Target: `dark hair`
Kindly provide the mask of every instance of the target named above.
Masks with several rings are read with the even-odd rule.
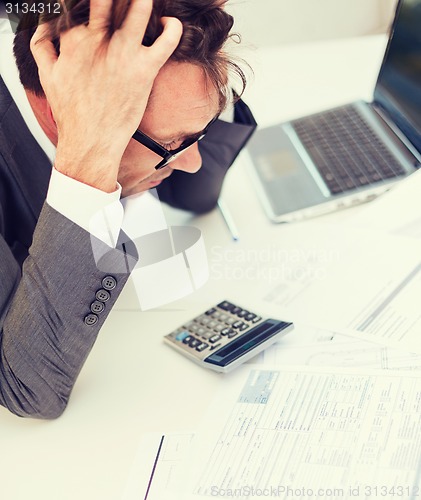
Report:
[[[227,72],[233,73],[241,82],[241,88],[236,94],[241,95],[245,89],[246,77],[239,65],[222,50],[227,39],[235,38],[239,39],[238,35],[231,35],[230,31],[233,25],[233,18],[224,9],[225,0],[154,0],[152,12],[142,44],[151,46],[162,32],[161,17],[170,16],[178,18],[183,23],[183,33],[179,44],[170,59],[174,61],[191,63],[199,66],[219,92],[221,108],[225,107],[229,91],[227,87]],[[38,24],[45,22],[49,23],[50,34],[58,55],[60,51],[60,34],[75,26],[88,23],[89,15],[89,0],[60,0],[60,13],[56,14],[52,8],[44,8],[44,14],[39,13],[40,0],[34,0],[39,9],[37,13],[30,12],[22,17],[18,26],[14,41],[14,51],[21,82],[25,88],[40,96],[45,96],[39,80],[37,66],[30,50],[30,40]],[[129,4],[129,0],[113,0],[113,11],[108,31],[110,36],[120,27],[126,15]],[[41,0],[44,5],[57,5],[57,0]]]

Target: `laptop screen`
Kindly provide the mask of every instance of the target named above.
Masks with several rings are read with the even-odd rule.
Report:
[[[374,94],[374,101],[384,109],[421,154],[421,0],[401,0],[398,7],[393,27],[392,35],[379,75]]]

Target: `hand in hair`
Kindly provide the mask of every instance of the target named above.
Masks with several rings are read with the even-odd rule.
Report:
[[[176,48],[182,33],[182,24],[177,18],[162,17],[163,32],[149,48],[141,44],[152,10],[152,0],[132,0],[120,28],[109,34],[109,27],[113,22],[112,0],[91,0],[89,22],[69,29],[60,35],[60,53],[58,57],[50,36],[46,22],[38,27],[31,41],[31,50],[37,64],[40,80],[57,126],[58,140],[55,168],[68,176],[107,192],[115,191],[120,161],[130,139],[142,119],[155,77]]]

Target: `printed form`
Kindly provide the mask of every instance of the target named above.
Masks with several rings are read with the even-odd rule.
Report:
[[[354,499],[391,498],[418,499],[421,495],[421,372],[386,372],[378,370],[327,369],[304,367],[269,368],[249,365],[242,367],[233,374],[207,413],[194,439],[191,433],[147,436],[141,441],[123,500],[190,500],[207,498]]]
[[[270,369],[253,367],[234,383],[230,382],[219,396],[217,405],[208,415],[193,444],[193,459],[188,468],[190,477],[194,478],[193,493],[190,497],[184,493],[181,498],[220,497],[257,498],[262,496],[281,498],[373,498],[377,496],[409,498],[421,495],[417,482],[417,472],[421,457],[421,374],[414,372],[361,371],[336,369],[332,371],[306,367],[293,367]]]

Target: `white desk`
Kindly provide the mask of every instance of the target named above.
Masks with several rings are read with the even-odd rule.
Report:
[[[57,421],[47,422],[19,419],[0,408],[0,497],[9,500],[117,500],[122,494],[137,447],[139,436],[148,431],[194,430],[206,407],[210,397],[221,384],[229,383],[229,376],[222,376],[200,369],[163,344],[162,337],[187,318],[199,312],[213,302],[227,296],[235,300],[240,294],[232,295],[229,283],[214,279],[194,295],[151,312],[123,311],[124,304],[119,304],[120,310],[111,313],[77,382],[68,409]],[[384,37],[368,37],[359,39],[317,43],[260,50],[250,56],[255,72],[255,82],[250,84],[246,97],[261,126],[358,98],[370,98],[386,41]],[[311,235],[312,220],[293,227],[275,226],[268,222],[258,202],[248,177],[241,169],[241,158],[229,174],[224,189],[224,197],[238,226],[241,237],[240,245],[252,247],[256,239],[277,232],[281,245],[283,237],[292,237],[306,231]],[[219,213],[215,211],[203,217],[191,219],[189,214],[168,210],[169,223],[190,223],[201,228],[209,251],[235,246]],[[348,216],[349,211],[329,216],[332,221]],[[238,286],[238,282],[232,284],[233,294]],[[237,301],[253,307],[251,302]]]

